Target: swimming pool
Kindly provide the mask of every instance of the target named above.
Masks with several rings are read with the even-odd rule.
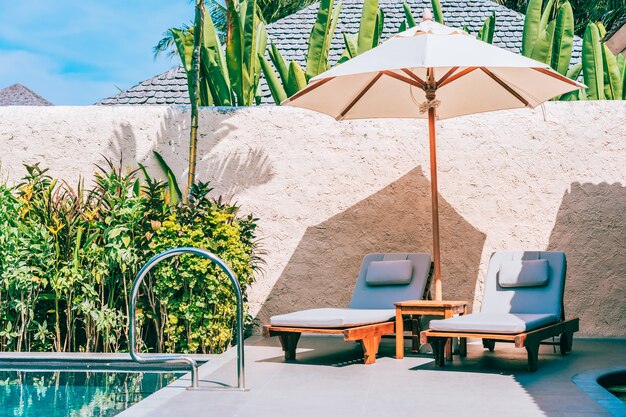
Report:
[[[6,370],[0,370],[0,417],[28,416],[65,417],[65,416],[80,417],[94,416],[103,417],[113,416],[168,384],[185,373],[109,371],[67,371],[35,370]]]

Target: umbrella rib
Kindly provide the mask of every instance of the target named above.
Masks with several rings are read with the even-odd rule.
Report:
[[[450,76],[446,79],[439,85],[436,87],[440,88],[458,79],[459,78],[464,76],[472,72],[478,68],[479,67],[469,67],[465,69],[454,75]]]
[[[413,72],[406,68],[404,68],[400,69],[415,81],[420,84],[422,84],[418,86],[423,89],[426,84],[426,82],[425,82],[415,74]]]
[[[410,78],[405,77],[392,71],[386,70],[383,71],[378,74],[384,74],[391,77],[399,80],[416,87],[421,88],[423,87],[423,84],[421,84],[417,81]]]
[[[313,84],[311,84],[298,92],[291,97],[290,97],[282,103],[280,104],[282,105],[286,104],[319,87],[335,78],[336,77],[328,77],[330,78],[325,78]]]
[[[541,68],[533,68],[534,70],[549,76],[580,88],[580,85],[576,82],[575,81],[563,76],[560,74],[556,74],[553,72],[547,69]]]
[[[352,108],[367,92],[378,80],[384,73],[380,72],[375,75],[375,76],[359,93],[350,103],[340,114],[340,119],[342,119]]]
[[[459,67],[458,66],[456,67],[452,67],[437,83],[438,86],[445,82],[445,80],[451,76]]]
[[[502,87],[526,106],[528,106],[529,102],[525,99],[511,87],[498,77],[486,68],[481,66],[481,70],[500,85]]]

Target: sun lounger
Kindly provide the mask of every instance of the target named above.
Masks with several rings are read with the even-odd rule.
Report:
[[[566,274],[566,258],[563,252],[527,252],[496,252],[491,257],[486,278],[483,301],[480,312],[448,319],[431,321],[429,330],[421,332],[421,342],[431,344],[437,368],[444,366],[444,347],[448,338],[482,338],[484,347],[493,352],[496,341],[513,342],[518,349],[523,347],[527,349],[529,371],[535,371],[537,367],[539,345],[545,339],[560,336],[560,354],[565,354],[572,349],[573,333],[579,330],[579,319],[565,320],[563,297]]]
[[[391,254],[369,254],[363,259],[351,300],[347,308],[327,308],[311,309],[271,317],[270,325],[263,326],[264,337],[278,336],[284,351],[286,360],[295,360],[296,348],[301,333],[340,334],[347,341],[360,341],[363,347],[365,364],[374,364],[382,335],[394,333],[395,302],[424,298],[429,291],[432,263],[430,255],[423,253],[395,253]]]

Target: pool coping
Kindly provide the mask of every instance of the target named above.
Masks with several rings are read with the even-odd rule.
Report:
[[[190,371],[187,364],[167,364],[163,363],[144,365],[134,362],[128,353],[95,353],[73,352],[0,352],[0,370],[20,370],[33,372],[38,371],[77,371],[100,372],[163,372],[186,373]],[[200,364],[205,364],[217,359],[219,355],[200,354],[188,355],[192,357]]]
[[[610,413],[614,416],[626,417],[626,405],[619,399],[599,384],[598,379],[612,374],[626,372],[626,366],[623,365],[614,367],[599,369],[594,369],[577,374],[572,377],[572,381],[585,393],[593,399]]]

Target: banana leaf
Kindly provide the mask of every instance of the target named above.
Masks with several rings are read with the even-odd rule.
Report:
[[[304,70],[300,66],[297,62],[291,60],[289,68],[289,74],[287,84],[287,91],[299,91],[307,85],[306,75]]]
[[[399,31],[403,31],[409,28],[416,26],[416,22],[413,15],[411,10],[410,7],[406,1],[404,1],[403,4],[403,8],[406,20],[406,22],[402,22],[405,24],[405,28],[403,30],[401,24],[401,30]]]
[[[161,168],[164,172],[166,176],[167,180],[167,188],[169,195],[169,204],[172,206],[176,206],[182,199],[182,193],[179,187],[175,176],[173,172],[164,159],[157,151],[152,151],[157,160]]]
[[[228,12],[231,16],[231,22],[232,28],[230,42],[227,42],[226,49],[226,59],[230,82],[236,101],[236,105],[243,105],[243,92],[244,76],[243,72],[244,62],[243,28],[242,17],[239,11],[243,8],[245,12],[247,1],[240,2],[238,6],[235,1],[227,1]]]
[[[620,71],[620,68],[618,64],[617,58],[609,49],[605,44],[602,44],[603,63],[605,74],[605,97],[609,100],[620,100],[623,96],[623,82],[622,77],[623,71]]]
[[[626,59],[622,54],[618,54],[617,56],[617,60],[621,75],[622,79],[622,99],[626,99]]]
[[[384,14],[383,10],[379,8],[378,11],[376,22],[376,28],[374,36],[373,43],[372,47],[375,47],[379,45],[381,36],[383,32],[384,28]]]
[[[259,58],[260,55],[264,54],[267,47],[267,34],[265,25],[261,19],[260,10],[257,6],[256,14],[257,24],[255,48],[250,52],[255,55],[253,61],[252,59],[250,70],[253,76],[253,84],[250,88],[250,92],[254,93],[256,104],[260,104],[261,94],[259,83],[262,71],[261,68],[261,62]]]
[[[478,33],[477,38],[492,45],[495,31],[496,15],[494,11],[493,14],[487,18]]]
[[[228,72],[224,73],[222,67],[217,63],[215,58],[218,54],[204,47],[201,50],[201,72],[208,85],[214,103],[218,106],[232,106],[234,105],[232,93],[228,80]]]
[[[548,25],[545,31],[541,32],[538,38],[533,47],[532,52],[530,58],[537,60],[537,61],[545,63],[549,65],[551,61],[551,56],[553,44],[553,39],[556,25],[556,21],[552,20]]]
[[[321,0],[316,19],[310,35],[307,55],[306,74],[307,80],[327,70],[328,68],[328,55],[329,47],[333,37],[336,24],[333,18],[337,15],[341,5],[338,5],[337,10],[333,13],[333,0]]]
[[[554,0],[549,0],[545,7],[544,6],[543,11],[541,15],[540,24],[539,28],[541,33],[542,30],[546,30],[548,25],[551,20],[550,18],[554,7]]]
[[[444,24],[444,19],[443,17],[441,5],[439,0],[431,0],[431,3],[433,11],[433,15],[435,22],[442,24]]]
[[[584,82],[587,86],[586,95],[590,100],[601,100],[605,99],[604,92],[604,69],[602,53],[602,49],[600,41],[600,32],[598,27],[595,23],[591,22],[587,26],[583,37],[582,56]]]
[[[270,44],[270,48],[268,51],[271,60],[274,66],[277,70],[281,80],[282,80],[283,84],[285,83],[288,77],[288,67],[285,61],[277,47],[272,41]]]
[[[355,34],[351,34],[343,33],[343,38],[345,47],[346,47],[338,63],[342,63],[348,60],[353,58],[358,55],[358,36]]]
[[[180,29],[172,28],[170,31],[178,52],[182,65],[186,72],[188,88],[190,98],[193,97],[194,86],[192,77],[190,76],[192,71],[192,59],[194,44],[193,36],[191,34],[187,33]]]
[[[543,0],[530,0],[528,4],[524,21],[524,25],[522,39],[522,47],[521,54],[530,58],[534,45],[542,31],[546,31],[540,26],[542,14],[542,8]]]
[[[378,27],[377,23],[378,17],[378,0],[365,0],[363,4],[361,17],[359,27],[357,46],[357,50],[359,54],[371,49],[374,45],[374,41],[376,33]]]
[[[287,95],[278,75],[274,70],[270,64],[265,57],[259,54],[259,59],[261,63],[261,67],[273,99],[276,105],[280,105],[283,101],[287,99]]]
[[[550,65],[555,70],[561,74],[566,75],[571,61],[574,32],[574,18],[572,9],[570,3],[566,1],[560,8],[558,12],[554,34]]]

